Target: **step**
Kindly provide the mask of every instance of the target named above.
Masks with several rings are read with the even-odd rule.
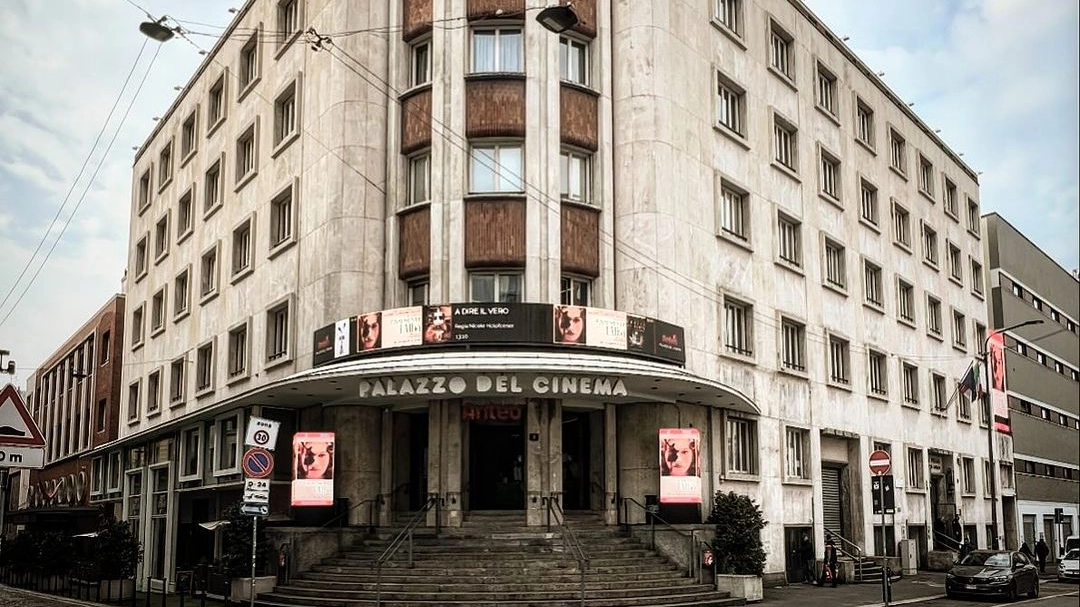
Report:
[[[495,592],[530,592],[538,590],[561,591],[565,590],[576,591],[579,587],[580,577],[576,575],[555,579],[547,578],[522,582],[509,581],[494,577],[485,577],[466,582],[449,580],[437,583],[425,580],[421,581],[415,580],[392,582],[384,578],[381,585],[384,592],[419,592],[430,593],[435,592],[458,593],[472,589],[482,583],[485,590]],[[686,577],[672,577],[669,571],[666,578],[611,580],[601,577],[586,577],[588,590],[607,590],[649,588],[661,583],[671,586],[684,586],[697,584],[695,579]],[[285,587],[337,591],[376,591],[377,584],[373,581],[357,582],[353,581],[321,580],[300,578],[291,580]]]
[[[555,600],[567,600],[581,596],[579,587],[566,587],[557,589],[533,588],[523,591],[503,591],[492,589],[477,590],[474,586],[472,591],[458,591],[436,590],[428,592],[409,590],[393,590],[389,588],[382,588],[380,595],[388,600],[403,601],[423,601],[437,598],[450,602],[460,602],[495,601],[501,604],[520,601]],[[587,595],[595,598],[616,599],[655,597],[706,592],[713,592],[712,588],[702,585],[665,585],[652,587],[631,589],[622,588],[606,589],[587,588]],[[324,600],[339,600],[352,601],[374,598],[375,590],[344,590],[309,588],[288,585],[275,588],[273,592]]]
[[[645,583],[657,583],[683,576],[673,564],[665,568],[645,568],[635,571],[627,571],[622,573],[597,571],[591,568],[586,571],[586,580],[589,584],[608,581],[614,583],[633,583],[637,581]],[[347,573],[308,571],[297,576],[294,580],[308,580],[324,583],[340,582],[345,583],[374,583],[378,576],[373,572],[360,575]],[[445,575],[441,576],[427,575],[422,576],[408,575],[409,570],[392,570],[388,569],[383,571],[382,578],[383,583],[409,584],[414,583],[446,583],[463,579],[460,575]],[[580,572],[574,569],[544,571],[542,579],[551,583],[570,582],[577,583],[580,579]],[[521,577],[528,582],[538,578],[526,576],[493,575],[485,570],[478,570],[478,573],[472,575],[467,579],[515,582]]]
[[[699,592],[673,594],[662,596],[617,599],[600,597],[592,597],[590,593],[586,593],[585,607],[725,607],[745,604],[744,600],[732,598],[723,593],[708,590]],[[493,599],[469,601],[453,601],[440,597],[432,597],[428,599],[394,600],[384,598],[381,602],[382,607],[581,607],[580,597],[576,596],[568,599],[543,599],[501,600]],[[262,607],[366,607],[377,605],[375,598],[347,601],[331,599],[322,599],[276,592],[258,596],[256,603]]]

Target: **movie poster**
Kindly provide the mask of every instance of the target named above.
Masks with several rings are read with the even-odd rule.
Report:
[[[1005,433],[1011,433],[1007,395],[1004,336],[1001,332],[991,331],[988,340],[989,357],[990,359],[989,378],[990,389],[989,396],[994,419],[994,426],[997,431]]]
[[[332,506],[334,502],[334,456],[335,436],[334,432],[300,432],[293,435],[292,448],[293,478],[291,492],[291,506]]]
[[[660,428],[659,432],[660,478],[660,492],[659,501],[663,504],[701,504],[702,500],[700,434],[699,429],[689,428]]]

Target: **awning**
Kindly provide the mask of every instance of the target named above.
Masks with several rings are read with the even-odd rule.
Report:
[[[73,535],[72,537],[79,538],[91,538],[96,537],[98,536],[98,532],[94,531],[95,532],[90,532]]]
[[[200,523],[199,522],[199,526],[210,531],[214,531],[220,527],[220,526],[229,524],[229,520],[217,520],[215,521]]]

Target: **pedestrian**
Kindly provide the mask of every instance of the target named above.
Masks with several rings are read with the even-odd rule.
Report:
[[[1035,557],[1031,549],[1025,540],[1020,547],[1019,551],[1030,559],[1034,559]]]
[[[835,588],[837,585],[837,551],[831,536],[827,536],[826,541],[821,578],[819,578],[818,585],[823,587],[826,582],[831,582],[831,587]]]
[[[808,534],[804,532],[802,536],[800,551],[800,556],[803,567],[803,582],[812,584],[815,579],[815,553],[813,545]]]
[[[959,547],[959,560],[962,561],[967,554],[971,551],[971,547],[969,539],[966,537]]]
[[[1040,574],[1045,572],[1046,559],[1050,552],[1051,551],[1041,535],[1035,547],[1035,552],[1038,559]]]
[[[963,537],[962,525],[960,520],[959,515],[954,515],[952,523],[952,535],[958,544],[962,541]]]

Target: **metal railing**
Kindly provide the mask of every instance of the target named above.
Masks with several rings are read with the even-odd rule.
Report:
[[[823,530],[828,534],[840,540],[841,545],[838,549],[840,553],[848,556],[854,559],[856,563],[856,575],[859,580],[862,580],[863,574],[863,549],[857,544],[849,540],[836,531],[823,526]],[[846,545],[854,548],[854,552],[850,552],[842,547]]]
[[[660,522],[664,527],[687,539],[688,553],[688,560],[687,577],[695,578],[698,584],[702,583],[703,568],[699,557],[700,553],[699,546],[709,544],[703,539],[698,539],[694,530],[688,534],[684,531],[676,528],[646,506],[631,497],[622,497],[619,515],[622,520],[621,524],[628,535],[632,535],[629,520],[629,510],[630,504],[637,505],[646,515],[646,520],[649,524],[650,550],[656,550],[656,522]]]
[[[563,542],[568,554],[578,562],[580,577],[580,605],[584,607],[586,603],[586,573],[590,559],[585,555],[582,545],[577,537],[566,523],[565,516],[558,498],[550,496],[542,496],[541,500],[546,506],[546,530],[550,532],[553,518],[560,529]]]
[[[376,527],[376,516],[379,510],[385,502],[381,494],[373,498],[365,499],[351,506],[343,512],[337,515],[320,525],[320,528],[325,528],[342,519],[347,520],[349,514],[361,506],[368,505],[368,522],[369,532],[373,532]],[[344,526],[339,524],[338,527]]]
[[[443,498],[438,494],[430,494],[426,502],[399,533],[393,538],[374,564],[376,571],[376,607],[381,607],[381,577],[382,567],[394,557],[403,544],[408,544],[408,568],[414,567],[414,549],[413,532],[426,518],[427,513],[434,507],[436,511],[435,536],[439,536],[441,529],[441,509]]]
[[[961,542],[947,534],[937,531],[933,531],[934,544],[943,544],[948,549],[960,552],[961,548]]]

